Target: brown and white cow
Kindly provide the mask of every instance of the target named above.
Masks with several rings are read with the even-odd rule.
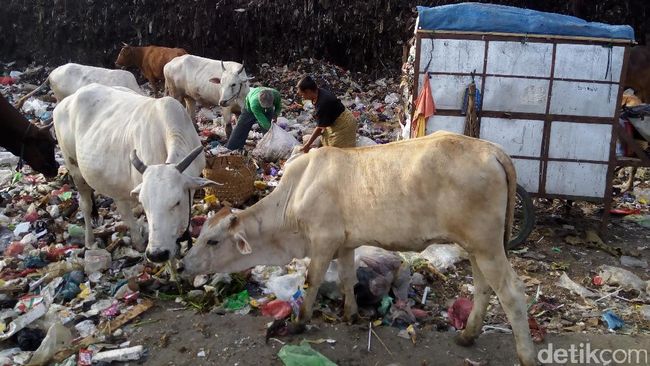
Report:
[[[357,312],[353,288],[356,278],[354,270],[354,249],[360,246],[368,245],[396,251],[421,251],[431,244],[443,242],[456,242],[470,254],[475,288],[474,306],[466,328],[457,339],[460,344],[469,345],[479,335],[492,290],[496,293],[512,326],[519,358],[523,365],[534,365],[536,360],[527,320],[524,288],[506,257],[503,243],[508,241],[512,225],[516,187],[516,174],[511,159],[496,144],[447,132],[438,132],[429,136],[377,146],[343,149],[325,147],[298,157],[285,166],[285,172],[278,186],[271,194],[244,211],[235,212],[221,211],[205,224],[196,244],[184,258],[185,275],[240,271],[256,265],[284,265],[294,258],[311,257],[308,273],[309,287],[304,300],[301,321],[310,319],[315,298],[329,263],[336,256],[339,261],[340,278],[345,298],[345,316],[349,318]]]
[[[44,127],[39,127],[31,123],[0,94],[0,145],[12,153],[17,156],[21,156],[30,167],[48,177],[53,177],[57,175],[59,164],[56,162],[54,153],[56,142],[50,131],[51,125]]]
[[[157,83],[164,80],[164,76],[163,69],[166,64],[174,58],[183,55],[187,54],[186,50],[179,48],[173,48],[154,46],[135,47],[124,43],[115,63],[119,67],[137,67],[148,81],[152,89],[155,97],[158,93]]]

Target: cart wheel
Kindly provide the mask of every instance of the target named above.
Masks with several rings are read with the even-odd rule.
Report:
[[[513,229],[511,235],[511,239],[506,246],[506,250],[516,248],[524,242],[533,230],[535,222],[535,214],[532,199],[526,190],[518,184],[516,192],[516,200],[514,218]]]

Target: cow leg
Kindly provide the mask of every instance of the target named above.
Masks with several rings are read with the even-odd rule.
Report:
[[[122,218],[129,228],[133,245],[137,251],[143,252],[146,247],[143,239],[141,233],[140,228],[133,214],[133,206],[131,201],[125,200],[117,200],[115,201],[118,211]]]
[[[308,268],[308,274],[307,279],[309,283],[309,287],[306,291],[303,303],[301,306],[299,318],[300,321],[307,321],[311,320],[314,305],[317,295],[330,261],[333,259],[334,254],[326,251],[320,250],[317,256],[311,256],[311,262]],[[337,246],[331,241],[319,241],[315,244],[312,239],[312,248],[336,248]]]
[[[196,115],[196,103],[192,98],[186,97],[184,99],[187,111],[191,118],[194,125],[195,124],[196,125],[195,119]]]
[[[525,300],[523,283],[519,279],[505,256],[505,252],[501,251],[501,253],[481,253],[476,256],[476,262],[485,279],[489,285],[495,291],[511,325],[515,339],[517,352],[519,360],[522,366],[530,366],[537,365],[535,353],[535,348],[530,333],[527,316],[527,309]],[[478,247],[488,248],[493,247],[487,243]],[[492,241],[500,246],[503,244],[499,241]]]
[[[357,305],[354,293],[354,285],[356,282],[356,276],[354,262],[354,249],[340,249],[338,253],[339,269],[339,279],[342,287],[342,291],[345,297],[344,304],[344,320],[351,321],[357,316]]]
[[[82,179],[73,179],[79,192],[79,204],[84,218],[85,230],[85,246],[87,249],[91,249],[95,248],[93,228],[93,189]]]
[[[489,302],[490,297],[493,292],[492,290],[486,281],[483,274],[479,268],[473,255],[470,258],[470,259],[474,281],[475,292],[474,290],[473,306],[465,329],[456,339],[456,343],[463,346],[469,346],[473,344],[475,339],[477,338],[481,331]]]

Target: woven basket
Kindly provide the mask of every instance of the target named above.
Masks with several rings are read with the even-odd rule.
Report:
[[[230,203],[234,206],[239,206],[251,198],[255,191],[254,183],[256,175],[256,165],[247,157],[239,155],[232,155],[230,156],[217,156],[207,157],[206,162],[206,166],[203,172],[204,177],[221,184],[220,186],[213,186],[205,188],[206,195],[215,195],[222,202],[226,201]]]

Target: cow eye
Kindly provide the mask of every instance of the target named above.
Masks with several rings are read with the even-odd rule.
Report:
[[[176,207],[180,205],[180,200],[176,202],[173,207]]]
[[[230,85],[232,86],[230,87],[234,87],[233,88],[237,85],[234,83]]]
[[[212,240],[208,240],[207,243],[209,245],[218,245],[219,243],[219,241],[218,240],[210,239]]]

